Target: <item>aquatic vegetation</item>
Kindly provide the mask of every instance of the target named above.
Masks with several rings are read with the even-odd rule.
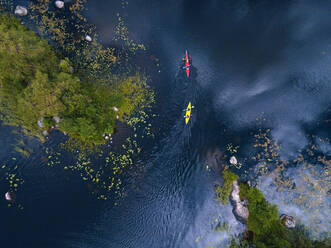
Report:
[[[5,173],[5,179],[9,182],[9,186],[12,191],[17,191],[19,186],[23,184],[24,182],[24,180],[15,173],[11,171]],[[14,172],[16,168],[17,169],[18,166],[16,164],[16,167],[14,167]]]
[[[24,183],[24,180],[21,174],[18,169],[20,169],[18,165],[13,166],[9,166],[3,163],[0,167],[0,179],[3,179],[8,183],[9,187],[8,191],[10,192],[17,193],[21,187]],[[15,201],[8,203],[8,207],[14,206],[21,210],[25,209],[24,208],[20,203]],[[16,159],[14,156],[12,159],[14,162]]]
[[[305,137],[308,141],[307,145],[304,149],[298,150],[297,155],[293,160],[286,160],[281,156],[282,152],[282,148],[278,141],[273,138],[271,134],[271,130],[267,128],[258,128],[258,132],[254,136],[254,142],[253,146],[255,149],[254,155],[250,158],[254,165],[250,169],[250,179],[254,181],[255,177],[258,186],[268,183],[264,186],[266,192],[270,199],[273,199],[273,205],[266,200],[261,190],[251,187],[247,184],[243,183],[240,184],[240,195],[242,200],[247,200],[250,214],[248,219],[246,232],[240,236],[233,239],[229,247],[259,247],[330,247],[330,242],[329,223],[327,220],[321,221],[329,209],[327,200],[330,187],[330,175],[329,173],[331,164],[328,156],[325,152],[330,145],[329,140],[315,135],[306,135]],[[293,205],[306,215],[303,223],[297,218],[297,225],[294,229],[289,229],[283,226],[279,219],[279,211],[277,206],[282,206],[282,211],[290,212]],[[237,152],[237,148],[233,149],[233,145],[229,144],[226,149],[232,154]],[[266,121],[263,116],[257,121]],[[219,193],[222,187],[218,187]]]
[[[218,223],[216,227],[215,226],[215,231],[222,231],[229,232],[230,228],[229,230],[229,226],[228,223],[225,222],[221,223],[222,222]]]
[[[25,157],[29,157],[32,151],[31,150],[24,147],[17,147],[14,149]]]
[[[229,145],[228,143],[226,147],[227,151],[228,151],[232,154],[234,154],[238,152],[239,146],[239,145],[236,146],[231,143]]]
[[[82,180],[86,182],[90,189],[97,199],[108,200],[110,197],[114,200],[115,195],[120,198],[124,197],[126,194],[125,189],[123,186],[124,175],[125,171],[134,168],[134,159],[139,155],[142,150],[139,144],[143,136],[147,135],[145,132],[145,125],[141,125],[142,120],[143,120],[148,128],[151,120],[146,111],[144,117],[139,121],[137,121],[137,117],[133,117],[128,120],[135,129],[140,135],[138,136],[135,132],[133,136],[127,137],[120,150],[121,151],[114,151],[104,152],[104,146],[94,147],[93,150],[77,150],[77,147],[71,145],[71,151],[74,156],[74,163],[69,163],[63,159],[62,154],[54,150],[47,147],[45,148],[45,152],[48,159],[48,166],[59,166],[68,171],[73,171],[79,174]],[[68,146],[64,145],[67,151]],[[114,204],[118,205],[120,203],[116,202]]]
[[[98,35],[94,26],[88,23],[86,18],[82,13],[85,9],[86,0],[77,0],[67,3],[66,6],[69,6],[68,11],[53,11],[53,2],[48,0],[40,0],[30,3],[29,7],[32,13],[30,16],[31,20],[36,24],[40,35],[52,41],[57,49],[72,61],[75,65],[75,69],[90,80],[98,79],[100,82],[102,79],[105,84],[109,84],[109,80],[112,80],[114,72],[128,75],[137,72],[137,67],[132,63],[128,63],[131,55],[137,51],[146,49],[143,44],[138,44],[130,38],[130,34],[123,17],[117,12],[118,23],[114,27],[114,35],[113,39],[121,48],[120,50],[109,47],[106,48],[98,42]],[[126,2],[122,2],[122,8],[124,8],[129,4]],[[85,39],[86,35],[91,36],[91,42]]]
[[[124,19],[118,13],[118,24],[115,28],[115,35],[114,40],[121,44],[122,50],[117,51],[113,48],[105,48],[97,40],[97,34],[94,27],[88,23],[82,12],[85,8],[85,0],[73,1],[67,4],[69,11],[62,11],[54,10],[53,2],[48,0],[40,0],[29,3],[29,18],[37,27],[40,38],[31,31],[26,29],[17,19],[7,14],[2,15],[3,33],[7,32],[6,22],[10,23],[11,33],[6,42],[13,48],[8,51],[15,51],[18,43],[20,52],[12,53],[2,50],[13,62],[19,61],[13,71],[22,71],[22,74],[16,73],[17,80],[14,90],[2,86],[3,94],[9,94],[0,111],[7,124],[21,126],[26,134],[45,140],[41,132],[56,126],[59,130],[68,135],[69,139],[59,146],[72,152],[76,161],[72,163],[65,162],[60,153],[46,147],[47,165],[51,167],[60,166],[65,170],[77,172],[88,185],[92,192],[99,199],[107,200],[113,192],[121,197],[125,196],[121,178],[124,170],[134,166],[133,160],[142,150],[139,144],[141,139],[153,136],[151,120],[156,114],[151,115],[152,106],[155,101],[154,91],[147,85],[148,78],[141,73],[133,63],[129,63],[130,54],[134,54],[137,50],[146,48],[141,44],[136,44],[129,36],[129,32],[125,25]],[[110,134],[114,132],[116,119],[125,123],[133,129],[133,137],[127,137],[121,151],[112,151],[108,155],[103,152],[104,145],[109,143],[102,134]],[[13,38],[21,35],[29,36],[28,43]],[[53,123],[55,115],[62,120],[58,123]],[[27,154],[23,147],[19,146],[16,150]],[[11,75],[8,71],[8,76],[0,79],[9,79]],[[90,41],[85,40],[86,35],[91,37]],[[35,55],[33,61],[28,54]],[[127,6],[127,2],[123,2],[122,7]],[[100,159],[105,161],[100,167]],[[9,65],[7,61],[2,69]],[[93,158],[99,152],[98,159]]]
[[[125,44],[122,44],[126,47],[128,47],[131,52],[134,52],[138,50],[146,50],[146,47],[142,44],[138,44],[133,40],[129,38],[129,32],[127,27],[124,21],[124,17],[123,17],[118,13],[117,12],[118,22],[118,23],[116,27],[115,28],[115,36],[113,39],[113,40],[118,42],[121,41]]]
[[[215,186],[215,190],[217,195],[216,200],[218,201],[222,201],[225,205],[226,203],[227,205],[229,196],[232,190],[232,182],[238,179],[238,176],[232,172],[230,171],[228,167],[226,167],[223,171],[223,177],[224,181],[222,186],[217,185]]]
[[[257,188],[253,188],[244,183],[240,183],[240,195],[242,199],[248,200],[249,216],[247,226],[247,231],[240,239],[240,246],[232,242],[232,247],[246,247],[248,243],[257,247],[327,247],[331,244],[328,238],[324,239],[313,234],[319,230],[323,229],[322,224],[317,221],[326,202],[323,202],[330,186],[330,177],[328,172],[330,169],[330,162],[325,154],[321,153],[318,143],[329,143],[328,141],[316,136],[305,136],[310,141],[304,150],[299,150],[296,158],[288,161],[284,159],[280,155],[282,151],[278,141],[272,138],[271,130],[267,128],[259,128],[257,133],[254,135],[255,141],[253,145],[256,151],[251,160],[258,164],[250,168],[251,176],[258,177],[257,184],[261,186],[263,178],[269,178],[268,181],[272,180],[272,190],[278,195],[276,203],[280,206],[283,205],[294,204],[304,211],[307,211],[310,221],[304,225],[300,224],[293,229],[286,228],[281,224],[277,207],[267,202],[262,192]],[[290,174],[295,169],[295,180]],[[259,120],[263,122],[266,119],[262,116]],[[324,237],[328,237],[327,233]]]
[[[5,10],[13,10],[13,4],[14,6],[13,0],[0,0],[0,11]]]
[[[291,160],[285,160],[280,155],[282,150],[277,140],[272,138],[270,129],[264,129],[260,128],[255,136],[255,140],[254,147],[258,150],[252,158],[258,164],[250,169],[251,174],[258,178],[256,183],[262,186],[264,178],[269,178],[268,181],[272,184],[268,187],[273,187],[273,192],[277,192],[277,206],[289,206],[293,205],[300,209],[308,220],[306,224],[310,231],[309,233],[312,237],[319,238],[320,234],[330,229],[330,222],[321,221],[329,208],[327,207],[328,190],[331,186],[330,174],[331,164],[327,154],[323,153],[321,149],[322,145],[329,146],[330,144],[329,140],[315,135],[307,135],[308,145],[303,149],[298,151],[296,156]]]

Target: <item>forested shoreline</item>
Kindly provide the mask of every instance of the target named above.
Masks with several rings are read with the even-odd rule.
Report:
[[[42,132],[55,127],[83,146],[92,146],[106,143],[105,136],[114,132],[116,118],[122,121],[127,120],[131,115],[153,101],[152,92],[147,86],[146,79],[143,75],[115,76],[106,85],[103,79],[89,79],[74,70],[75,66],[69,59],[60,54],[45,40],[37,36],[33,31],[29,30],[15,17],[7,13],[2,13],[0,17],[0,36],[1,41],[0,54],[1,58],[0,67],[0,108],[1,118],[5,124],[20,126],[29,134],[43,139]]]
[[[302,225],[298,224],[288,228],[285,223],[286,218],[279,217],[279,210],[276,205],[272,205],[266,200],[264,195],[257,187],[253,187],[245,182],[241,182],[240,185],[239,197],[241,201],[245,203],[249,212],[248,218],[244,222],[246,225],[246,229],[237,240],[237,243],[233,238],[229,247],[232,248],[243,248],[247,247],[266,248],[270,247],[293,248],[325,248],[330,247],[331,241],[329,238],[322,240],[312,240],[309,236],[307,229]],[[238,176],[232,172],[227,166],[223,171],[223,176],[224,182],[222,186],[216,185],[215,189],[216,195],[216,200],[223,204],[227,204],[232,190],[233,192],[232,182],[237,181],[238,180]],[[222,225],[227,226],[227,224]]]

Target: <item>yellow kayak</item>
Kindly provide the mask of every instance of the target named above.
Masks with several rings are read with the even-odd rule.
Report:
[[[191,112],[191,102],[189,102],[189,103],[186,110],[185,119],[185,123],[187,124],[190,118]]]

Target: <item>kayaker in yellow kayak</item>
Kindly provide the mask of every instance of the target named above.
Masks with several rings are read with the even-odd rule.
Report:
[[[191,106],[191,102],[189,102],[187,108],[183,111],[186,111],[186,113],[184,117],[185,119],[185,120],[186,125],[189,121],[191,114],[191,109],[195,107],[193,106]]]

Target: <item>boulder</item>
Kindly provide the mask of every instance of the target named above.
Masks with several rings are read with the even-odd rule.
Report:
[[[10,202],[11,202],[15,201],[16,195],[12,192],[9,191],[5,193],[5,199]]]
[[[14,15],[22,16],[26,16],[28,12],[26,7],[18,5],[18,7],[17,5],[14,13],[16,14]]]
[[[53,119],[56,123],[56,124],[60,123],[61,119],[60,117],[54,116]]]
[[[237,163],[237,160],[235,156],[232,156],[230,159],[230,164],[235,165],[237,165],[238,161]]]
[[[62,1],[57,0],[59,1],[55,1],[55,4],[57,8],[63,8],[64,6],[64,2]]]
[[[117,112],[118,111],[120,110],[115,106],[113,106],[113,110]]]
[[[296,224],[296,222],[294,218],[294,217],[286,215],[287,214],[282,214],[280,217],[280,219],[281,223],[285,225],[288,228],[295,228]]]
[[[88,35],[86,35],[85,38],[86,41],[91,42],[92,40],[92,38]]]
[[[48,134],[47,130],[45,130],[41,133],[45,136],[49,135]]]
[[[246,201],[241,201],[239,196],[240,190],[238,183],[238,181],[234,181],[232,185],[233,185],[233,189],[230,195],[230,202],[232,203],[233,207],[233,213],[238,221],[239,221],[244,224],[248,223],[247,222],[248,217],[249,213],[248,208],[248,202]]]

